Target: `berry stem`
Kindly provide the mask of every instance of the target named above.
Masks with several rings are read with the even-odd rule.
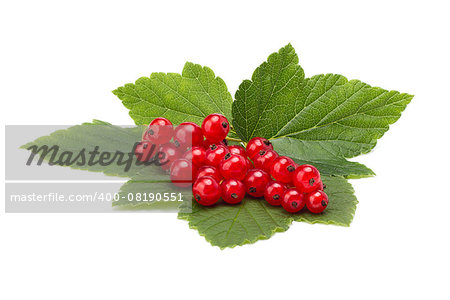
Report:
[[[239,142],[243,142],[243,141],[239,139],[233,138],[227,136],[226,139],[230,141]]]

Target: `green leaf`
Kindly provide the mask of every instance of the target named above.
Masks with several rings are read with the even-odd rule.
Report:
[[[292,104],[299,95],[301,85],[304,79],[304,71],[298,64],[298,58],[293,47],[290,44],[269,56],[268,60],[259,66],[254,72],[252,76],[252,80],[244,80],[236,93],[232,108],[233,112],[233,124],[238,134],[244,141],[249,141],[252,137],[259,136],[269,138],[274,136],[278,129],[283,127],[293,117],[293,109]]]
[[[220,77],[216,77],[213,71],[207,67],[203,67],[189,62],[185,64],[182,75],[174,73],[152,73],[150,77],[141,77],[133,84],[127,84],[113,91],[114,94],[123,102],[124,106],[130,109],[130,115],[137,124],[148,124],[153,118],[160,117],[165,117],[172,121],[172,123],[177,124],[188,121],[200,124],[206,116],[212,113],[220,113],[231,120],[231,105],[233,100],[224,82]]]
[[[179,188],[172,184],[169,176],[161,176],[161,180],[155,180],[154,173],[159,171],[165,173],[150,166],[141,170],[136,174],[126,183],[121,187],[118,196],[118,201],[113,202],[113,207],[119,207],[122,209],[140,209],[155,210],[176,211],[183,201],[192,198],[191,188]],[[189,208],[188,204],[186,204],[185,209]]]
[[[373,171],[362,164],[355,162],[351,162],[342,157],[335,155],[319,145],[306,141],[285,137],[272,140],[274,147],[279,154],[291,157],[293,160],[299,164],[311,164],[318,168],[322,175],[333,175],[342,176],[348,178],[358,178],[367,177],[375,175]]]
[[[357,80],[348,81],[344,76],[335,74],[319,75],[306,79],[299,75],[301,67],[297,66],[298,59],[292,47],[288,45],[270,56],[267,62],[263,63],[254,73],[251,81],[244,81],[236,93],[236,100],[233,104],[233,123],[237,133],[244,141],[256,136],[260,136],[270,139],[286,137],[298,139],[311,144],[316,148],[320,147],[336,156],[351,157],[368,152],[375,146],[376,142],[400,116],[402,112],[414,96],[374,87]]]
[[[315,215],[307,212],[306,208],[297,214],[289,214],[280,207],[275,207],[270,205],[263,199],[259,199],[245,198],[241,204],[237,205],[228,205],[221,203],[211,207],[200,206],[194,200],[192,206],[192,213],[184,212],[182,207],[179,214],[179,218],[187,220],[191,228],[198,230],[200,235],[204,236],[212,245],[222,248],[231,247],[252,243],[262,239],[267,239],[277,232],[286,231],[293,220],[311,223],[331,224],[345,226],[349,226],[353,218],[358,201],[353,194],[353,189],[349,183],[342,177],[323,176],[323,181],[327,186],[326,191],[329,197],[330,204],[323,213]]]
[[[210,207],[198,205],[195,201],[192,201],[192,213],[187,213],[182,209],[178,215],[180,219],[188,220],[190,228],[197,229],[200,235],[204,236],[208,242],[215,246],[222,248],[231,247],[252,243],[262,239],[268,239],[276,232],[286,231],[293,220],[285,215],[281,209],[271,207],[266,201],[259,199],[255,199],[245,198],[241,204],[237,205],[228,205],[223,203]]]
[[[152,174],[152,180],[165,180],[168,176],[164,173],[156,165],[145,166],[136,164],[136,159],[133,153],[133,147],[135,143],[141,140],[143,129],[142,127],[125,128],[112,125],[109,123],[95,120],[91,123],[85,123],[81,125],[77,125],[63,130],[58,130],[47,136],[40,137],[34,141],[20,147],[23,149],[27,149],[35,153],[40,157],[43,153],[40,149],[46,146],[50,149],[54,146],[60,147],[57,152],[50,151],[44,158],[44,161],[49,161],[53,153],[57,153],[53,161],[57,165],[70,167],[74,169],[86,170],[96,172],[102,172],[107,175],[114,176],[131,177],[144,168],[149,168],[154,171]],[[89,152],[95,150],[96,146],[99,153],[110,153],[110,158],[105,161],[111,160],[117,151],[124,154],[122,160],[123,164],[119,165],[119,157],[113,161],[115,162],[102,165],[98,163],[89,165],[88,161],[90,156]],[[67,158],[63,152],[72,153],[70,162],[63,158]],[[84,162],[82,157],[76,157],[84,150]],[[126,164],[128,160],[131,168],[126,171]],[[97,161],[99,157],[98,153],[94,161]]]

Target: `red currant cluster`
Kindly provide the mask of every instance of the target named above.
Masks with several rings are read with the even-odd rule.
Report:
[[[250,140],[245,148],[238,145],[232,145],[228,146],[226,138],[230,128],[229,121],[221,114],[211,114],[204,119],[201,127],[191,122],[182,123],[174,129],[172,123],[164,118],[157,118],[151,122],[143,136],[142,141],[136,146],[135,153],[140,161],[148,161],[150,154],[153,145],[159,145],[157,160],[164,170],[170,171],[171,180],[176,186],[187,187],[193,184],[192,189],[195,200],[200,204],[207,206],[215,204],[221,198],[230,205],[240,203],[246,194],[255,197],[264,197],[269,204],[283,207],[287,211],[293,213],[300,211],[305,205],[311,213],[321,213],[328,206],[328,198],[324,191],[324,187],[318,170],[312,165],[298,165],[290,158],[286,156],[280,156],[274,151],[271,142],[261,137],[256,137]]]

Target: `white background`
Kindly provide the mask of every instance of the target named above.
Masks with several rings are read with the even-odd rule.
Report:
[[[295,48],[307,76],[322,73],[339,73],[374,85],[416,95],[402,117],[379,142],[373,152],[355,160],[365,163],[377,173],[377,177],[352,181],[360,203],[350,228],[296,223],[286,232],[255,244],[222,251],[212,246],[173,214],[0,214],[0,299],[15,299],[227,299],[240,298],[271,299],[289,297],[308,299],[449,299],[449,220],[450,198],[448,194],[449,174],[448,142],[449,136],[449,8],[446,1],[338,1],[254,1],[178,1],[2,1],[0,8],[0,52],[1,124],[77,124],[96,118],[118,124],[133,124],[127,111],[111,92],[118,86],[154,72],[180,72],[186,60],[208,66],[224,79],[233,95],[242,80],[250,77],[253,70],[271,54],[290,41]]]

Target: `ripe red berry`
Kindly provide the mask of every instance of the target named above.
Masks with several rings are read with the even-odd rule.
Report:
[[[271,176],[276,180],[280,181],[287,184],[292,182],[292,178],[295,170],[295,165],[294,161],[290,158],[286,156],[280,156],[274,160],[271,166],[270,171]]]
[[[179,150],[175,145],[171,143],[168,143],[161,146],[158,151],[158,156],[159,164],[163,170],[168,170],[170,167],[171,163],[175,161],[180,155]]]
[[[191,185],[194,177],[195,175],[195,170],[193,167],[191,162],[186,159],[176,159],[172,164],[170,168],[170,177],[172,182],[175,186],[182,187],[187,187]]]
[[[231,153],[227,153],[221,161],[219,167],[220,172],[222,176],[226,179],[234,178],[232,179],[242,180],[245,176],[247,172],[247,163],[246,158],[240,155],[232,155]]]
[[[199,167],[204,165],[205,164],[206,156],[206,150],[202,147],[195,146],[185,152],[182,158],[184,158],[190,160],[194,166],[198,168]]]
[[[228,147],[231,154],[236,154],[240,155],[244,157],[247,157],[246,151],[244,150],[246,149],[241,146],[237,145],[232,145],[228,146]]]
[[[191,122],[184,122],[177,126],[175,130],[174,139],[174,143],[182,148],[185,148],[195,146],[203,146],[203,135],[200,126],[195,123]]]
[[[206,150],[206,154],[205,159],[207,165],[212,165],[210,166],[218,167],[221,161],[229,151],[227,147],[220,145],[212,144],[209,149]]]
[[[283,183],[276,181],[272,181],[267,184],[265,188],[264,197],[269,204],[276,206],[281,205],[282,197],[284,193],[287,188],[286,187]]]
[[[223,181],[221,185],[222,193],[222,197],[224,201],[230,204],[236,204],[240,202],[241,202],[245,195],[246,191],[245,185],[240,181],[235,179],[228,179]]]
[[[329,202],[328,197],[323,191],[316,191],[305,195],[307,196],[306,197],[306,205],[309,211],[313,213],[319,213],[323,212],[326,208]]]
[[[226,117],[220,114],[210,114],[204,119],[201,127],[204,137],[210,141],[217,143],[225,139],[230,129],[229,123]]]
[[[221,189],[219,184],[214,178],[209,176],[205,176],[197,179],[193,186],[192,190],[194,198],[198,203],[205,206],[209,206],[214,204],[220,199],[221,195]]]
[[[247,174],[243,181],[247,189],[247,193],[251,196],[256,197],[262,197],[264,194],[265,188],[268,182],[271,180],[269,175],[265,171],[258,169],[252,169],[247,172]]]
[[[146,162],[150,161],[153,157],[153,153],[155,152],[155,145],[150,143],[146,141],[142,141],[137,144],[135,148],[134,153],[138,160],[142,162]]]
[[[246,149],[247,154],[249,158],[253,159],[253,156],[262,150],[273,150],[273,146],[271,142],[268,140],[264,138],[258,137],[253,137],[248,143]]]
[[[293,182],[298,190],[304,193],[308,193],[317,190],[321,187],[323,188],[319,171],[313,165],[304,164],[297,167],[293,175]]]
[[[288,212],[293,213],[295,213],[299,211],[305,206],[305,202],[304,195],[300,192],[295,189],[291,188],[293,189],[287,189],[283,195],[282,198],[281,204],[284,209]]]
[[[253,161],[254,163],[256,168],[259,168],[269,173],[270,171],[271,166],[275,159],[279,157],[279,155],[273,150],[268,149],[270,150],[260,150],[255,156],[254,154]]]
[[[203,166],[198,168],[197,173],[196,175],[197,179],[205,176],[209,176],[213,177],[216,181],[220,183],[221,182],[223,178],[220,173],[218,169],[212,166]]]
[[[155,118],[149,125],[146,131],[143,136],[143,140],[149,141],[156,144],[164,144],[169,142],[172,138],[174,133],[172,123],[168,119],[164,118]]]

